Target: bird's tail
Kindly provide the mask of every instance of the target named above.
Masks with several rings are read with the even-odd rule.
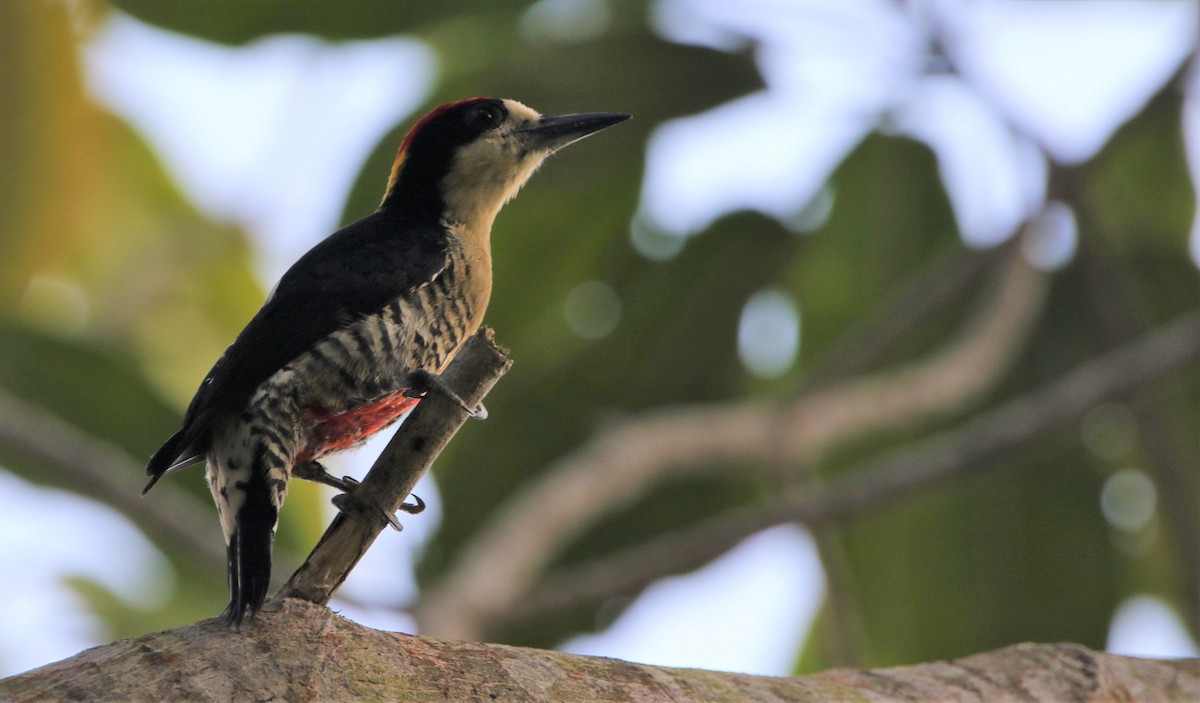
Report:
[[[214,489],[219,504],[224,501],[222,520],[226,532],[228,577],[231,600],[222,617],[232,626],[240,625],[248,611],[252,618],[261,608],[269,591],[272,568],[272,548],[279,511],[286,491],[286,470],[266,465],[260,461],[264,456],[262,452],[250,466],[249,476],[244,480],[231,480],[224,482],[220,489],[224,494],[220,494],[214,481]],[[233,515],[231,520],[226,516],[230,511]]]
[[[174,434],[156,451],[147,464],[146,471],[150,479],[142,491],[142,495],[146,494],[162,477],[187,466],[203,458],[203,452],[192,451],[185,443],[193,439],[187,435],[188,428],[185,427]]]

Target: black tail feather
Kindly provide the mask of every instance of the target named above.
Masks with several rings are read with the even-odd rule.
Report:
[[[248,609],[251,618],[261,609],[270,588],[272,565],[272,547],[278,512],[273,502],[265,480],[252,478],[245,486],[246,498],[237,515],[236,528],[227,548],[229,583],[231,600],[223,615],[228,625],[237,626],[241,624]]]
[[[142,491],[142,495],[146,494],[178,459],[182,450],[180,446],[185,431],[181,429],[169,438],[155,453],[148,462],[146,469],[147,474],[151,477],[148,483]]]
[[[151,477],[147,484],[142,491],[142,495],[147,494],[162,477],[186,466],[204,459],[204,451],[194,448],[194,438],[187,434],[188,429],[186,426],[169,438],[155,453],[147,463],[146,472]]]

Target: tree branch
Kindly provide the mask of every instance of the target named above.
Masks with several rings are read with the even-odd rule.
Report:
[[[413,411],[401,426],[361,483],[352,494],[353,504],[379,506],[390,513],[395,512],[468,417],[463,409],[442,394],[432,391]],[[276,595],[281,598],[297,598],[324,605],[388,523],[380,513],[362,509],[351,519],[344,512],[337,515],[308,558]],[[466,343],[442,376],[443,382],[471,406],[478,406],[489,391],[512,364],[504,351],[493,343],[491,328],[484,328]]]
[[[507,502],[466,548],[440,585],[424,593],[414,612],[424,632],[468,639],[480,637],[488,623],[515,606],[560,548],[607,513],[629,503],[669,476],[717,465],[731,468],[806,463],[843,441],[952,411],[983,392],[1002,375],[1030,331],[1045,295],[1046,279],[1014,251],[1005,262],[998,291],[965,327],[959,339],[922,362],[893,372],[845,382],[803,396],[784,411],[759,405],[733,404],[659,411],[604,432],[572,454],[556,463],[541,480]]]
[[[1195,660],[1146,660],[1099,653],[1078,645],[1020,645],[951,661],[875,670],[839,669],[804,677],[781,678],[663,667],[510,646],[454,642],[376,631],[342,618],[323,607],[288,598],[278,613],[264,613],[233,634],[217,618],[88,650],[68,659],[0,681],[0,699],[17,703],[52,700],[387,700],[399,703],[438,701],[549,701],[669,703],[830,702],[854,699],[881,703],[906,701],[1059,703],[1128,700],[1151,703],[1200,699],[1200,671]]]

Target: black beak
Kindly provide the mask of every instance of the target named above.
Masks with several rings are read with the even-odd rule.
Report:
[[[543,117],[530,127],[517,132],[529,151],[545,151],[551,153],[603,129],[629,119],[632,115],[620,113],[585,113],[559,116],[549,116]]]

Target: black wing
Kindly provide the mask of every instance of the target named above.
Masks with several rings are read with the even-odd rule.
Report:
[[[165,442],[149,461],[146,472],[152,477],[144,492],[149,490],[168,470],[194,462],[207,451],[212,428],[219,418],[242,409],[256,388],[274,373],[335,330],[383,308],[401,294],[432,280],[447,264],[447,240],[444,228],[435,223],[411,222],[377,212],[334,233],[304,255],[284,274],[272,295],[212,368],[189,405],[181,430]]]

